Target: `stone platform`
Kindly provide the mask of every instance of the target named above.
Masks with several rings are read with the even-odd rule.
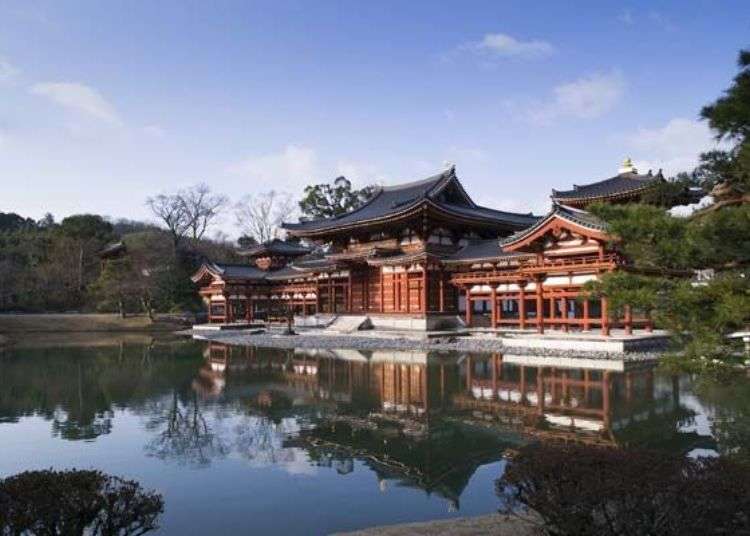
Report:
[[[572,333],[548,332],[544,334],[523,332],[516,333],[506,332],[499,333],[503,346],[510,349],[516,348],[558,350],[563,351],[603,352],[623,353],[639,351],[662,350],[666,348],[669,342],[669,335],[663,331],[627,333],[620,331],[613,330],[609,337],[594,333],[579,332]]]
[[[238,322],[236,323],[217,323],[199,324],[192,326],[193,331],[204,332],[211,332],[233,330],[261,330],[265,328],[265,324],[261,323],[256,323]]]

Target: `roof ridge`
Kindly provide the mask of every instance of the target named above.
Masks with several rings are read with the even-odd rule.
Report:
[[[431,182],[438,182],[446,178],[454,176],[455,167],[452,167],[444,171],[426,178],[414,181],[381,187],[383,191],[396,191],[430,183]]]

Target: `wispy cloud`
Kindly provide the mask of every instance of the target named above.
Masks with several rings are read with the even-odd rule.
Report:
[[[297,191],[314,180],[318,158],[315,150],[304,145],[290,144],[278,152],[263,154],[251,155],[236,163],[230,165],[228,169],[230,173],[238,174],[254,181],[265,183],[263,186],[267,189],[276,189],[292,191]]]
[[[673,118],[662,126],[651,128],[640,128],[626,138],[626,146],[633,151],[634,161],[640,171],[663,169],[666,174],[673,175],[682,171],[691,171],[698,163],[700,153],[718,147],[706,123],[684,118]]]
[[[84,84],[72,82],[47,82],[33,85],[29,90],[33,94],[47,98],[64,107],[87,115],[110,124],[119,125],[121,121],[115,107],[97,90]]]
[[[142,128],[143,132],[149,136],[156,138],[165,138],[166,132],[164,128],[157,124],[150,124],[152,125],[147,125]]]
[[[607,73],[596,73],[554,87],[552,98],[548,101],[534,105],[527,112],[527,116],[530,121],[537,124],[549,124],[560,118],[569,117],[583,119],[591,119],[599,117],[613,109],[620,100],[625,91],[625,79],[619,71],[614,70]]]
[[[630,9],[626,9],[619,14],[617,18],[621,23],[628,25],[632,25],[636,22]]]
[[[9,62],[1,57],[0,58],[0,83],[12,81],[19,74],[19,70],[13,65]]]
[[[489,33],[484,35],[481,40],[464,43],[455,48],[447,57],[463,54],[471,54],[486,59],[536,59],[549,56],[555,52],[555,47],[546,41],[535,39],[524,41],[503,33]]]

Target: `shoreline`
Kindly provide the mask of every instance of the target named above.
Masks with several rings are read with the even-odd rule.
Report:
[[[519,518],[496,513],[469,517],[464,517],[452,519],[378,526],[347,532],[334,533],[334,536],[405,536],[409,535],[424,536],[473,536],[477,535],[500,536],[531,536],[540,533],[537,525]]]
[[[593,359],[629,362],[653,362],[659,360],[661,352],[655,351],[629,352],[625,353],[615,352],[543,349],[539,348],[505,347],[500,339],[495,337],[454,337],[450,341],[434,339],[410,338],[402,336],[382,337],[354,334],[346,335],[300,333],[296,335],[285,335],[269,333],[250,333],[238,331],[197,332],[193,330],[185,330],[185,335],[191,334],[193,339],[238,346],[250,346],[287,349],[351,349],[367,351],[387,350],[398,351],[410,351],[465,352],[486,353],[501,352],[510,354],[558,357],[581,357]]]

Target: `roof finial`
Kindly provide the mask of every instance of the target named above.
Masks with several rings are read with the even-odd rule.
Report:
[[[631,158],[627,157],[623,162],[621,166],[618,170],[619,174],[632,173],[638,173],[632,162]]]

